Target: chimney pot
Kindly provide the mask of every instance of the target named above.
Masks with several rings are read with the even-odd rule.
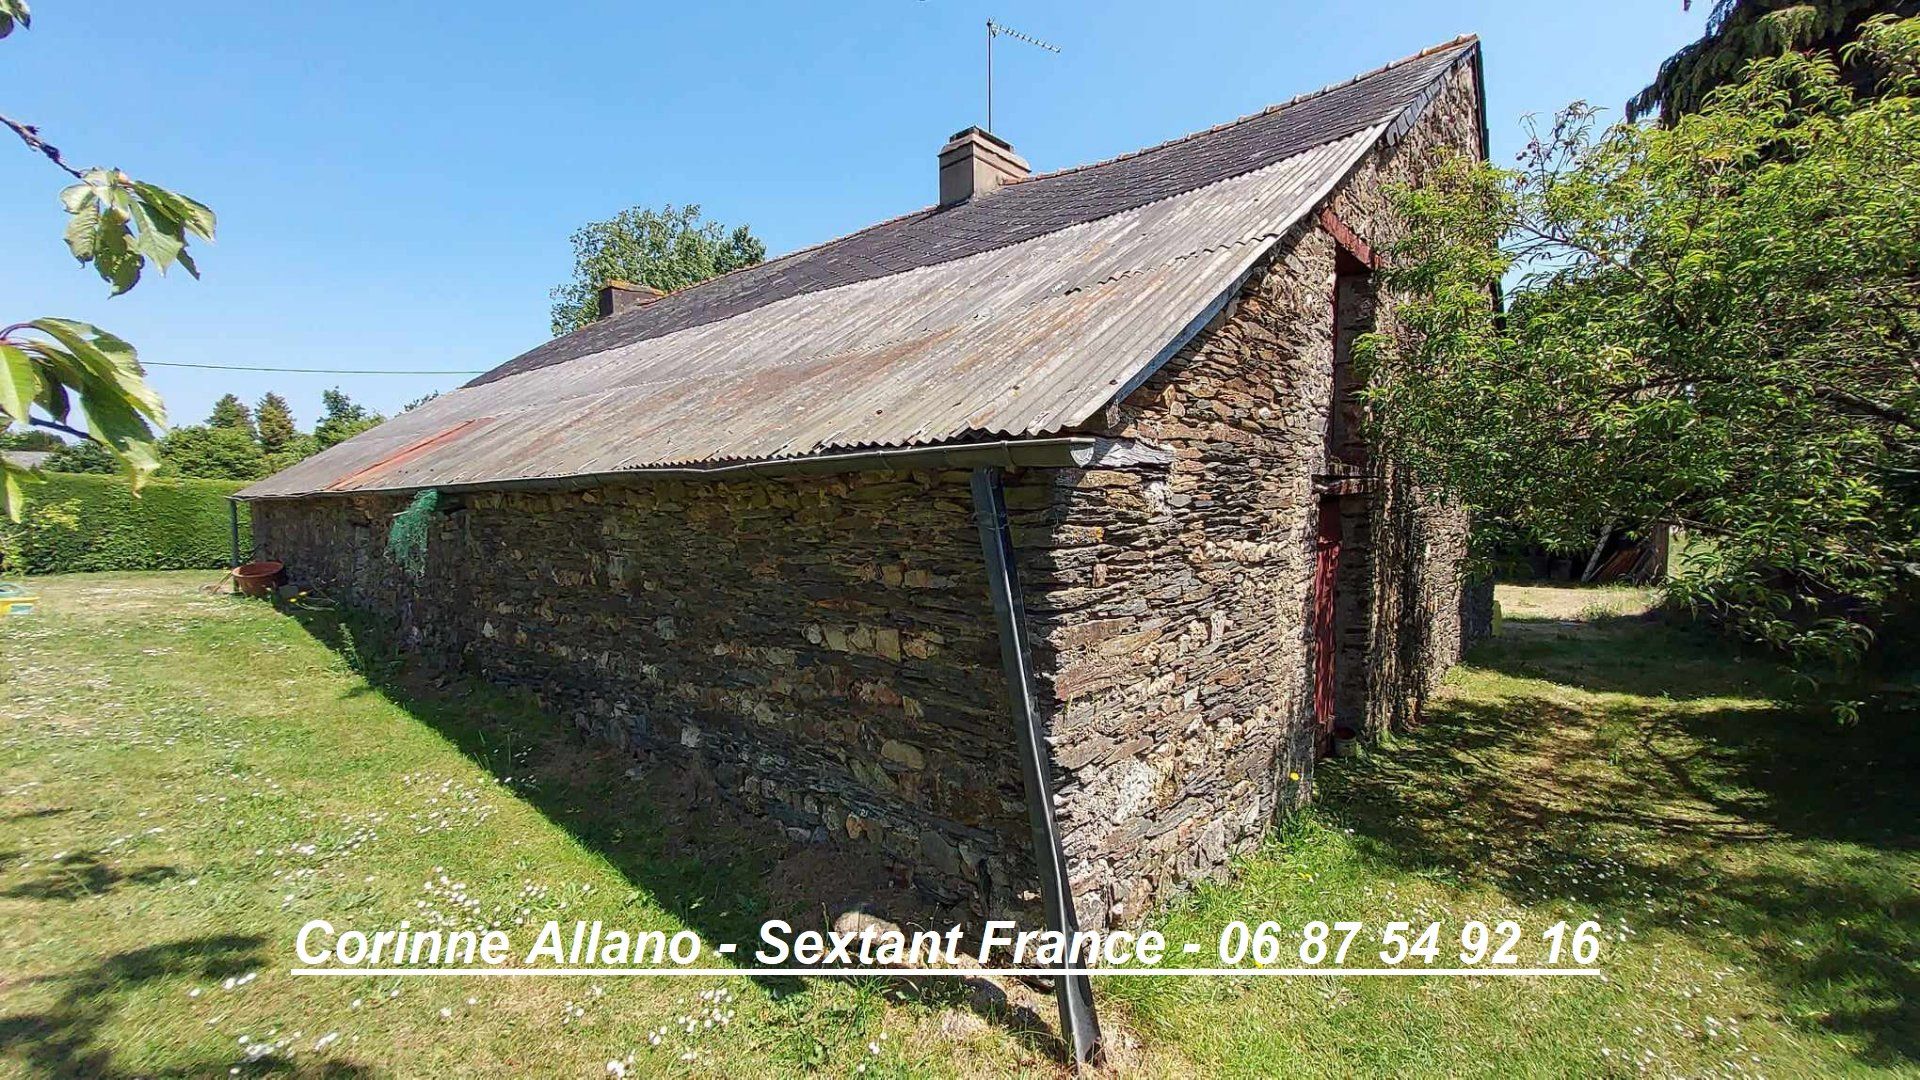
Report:
[[[955,134],[939,152],[939,206],[944,207],[954,205],[1002,186],[1028,177],[1032,173],[1029,164],[1013,150],[1009,143],[978,127],[970,127]]]
[[[661,298],[664,293],[649,286],[635,284],[617,279],[609,281],[599,290],[597,298],[597,319],[603,319],[645,306]]]

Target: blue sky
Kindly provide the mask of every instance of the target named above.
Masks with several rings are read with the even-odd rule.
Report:
[[[568,273],[570,231],[628,205],[695,202],[726,224],[749,223],[777,255],[931,202],[937,149],[947,134],[982,119],[982,35],[987,16],[1063,47],[1057,56],[1004,40],[996,47],[996,128],[1041,171],[1104,158],[1233,118],[1470,31],[1485,39],[1490,120],[1499,156],[1518,149],[1518,119],[1581,98],[1616,109],[1673,49],[1698,35],[1707,3],[1686,14],[1680,1],[1420,3],[1409,0],[1180,4],[864,0],[846,3],[420,2],[369,4],[36,1],[34,28],[0,42],[0,112],[35,123],[77,163],[113,165],[200,198],[220,214],[220,240],[198,256],[204,279],[154,277],[119,299],[64,251],[57,170],[13,146],[0,147],[0,290],[6,321],[47,314],[87,319],[132,340],[147,361],[392,370],[486,369],[547,337],[548,290]],[[331,384],[385,412],[464,377],[296,375],[151,369],[175,422],[198,422],[221,392],[285,394],[306,427]]]

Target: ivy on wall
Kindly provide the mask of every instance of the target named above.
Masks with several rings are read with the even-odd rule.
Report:
[[[245,486],[242,482],[211,480],[149,481],[136,496],[122,476],[46,474],[44,482],[36,485],[21,522],[0,521],[0,570],[10,574],[224,568],[230,556],[230,522],[227,496]],[[241,514],[241,550],[251,549],[249,521]]]

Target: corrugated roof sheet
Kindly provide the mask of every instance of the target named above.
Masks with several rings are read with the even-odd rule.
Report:
[[[649,467],[784,458],[849,448],[923,445],[985,434],[1031,436],[1068,430],[1098,412],[1129,380],[1177,346],[1276,239],[1316,205],[1376,142],[1429,100],[1437,83],[1477,47],[1468,39],[1321,94],[1127,158],[1023,182],[947,210],[922,212],[683,292],[546,344],[458,389],[243,491],[245,498],[479,484],[601,474]]]

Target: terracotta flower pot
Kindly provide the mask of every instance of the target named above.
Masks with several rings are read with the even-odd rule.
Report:
[[[1357,756],[1360,750],[1360,742],[1359,733],[1351,728],[1342,726],[1334,728],[1333,737],[1334,756],[1338,758],[1347,758]]]
[[[283,576],[284,568],[282,563],[274,561],[258,561],[245,564],[234,569],[232,573],[240,594],[252,597],[265,597],[270,595],[274,587]]]

